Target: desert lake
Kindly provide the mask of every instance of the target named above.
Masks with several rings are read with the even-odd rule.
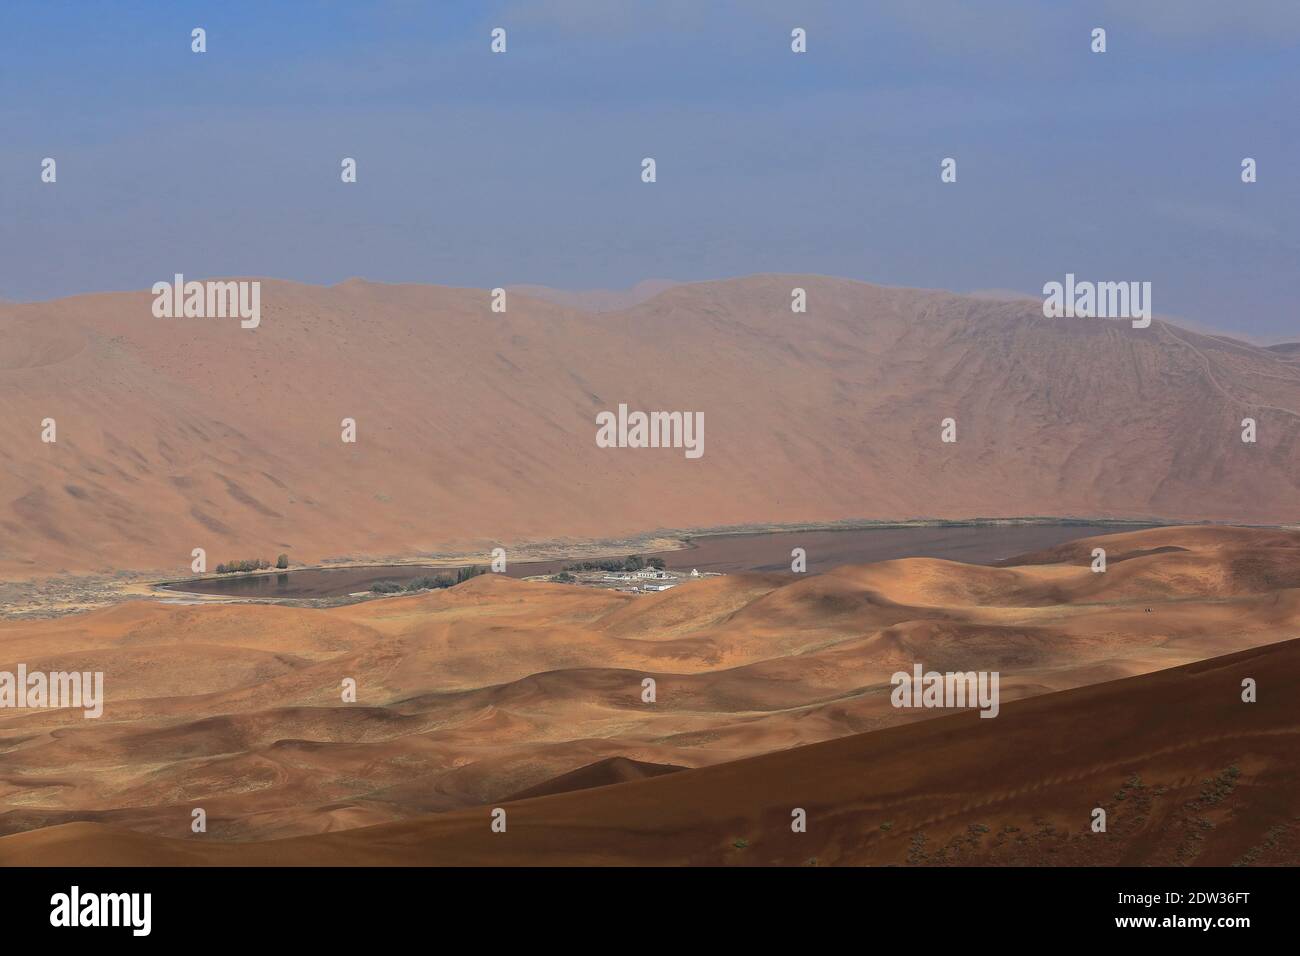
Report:
[[[806,550],[808,573],[822,572],[837,566],[911,557],[932,557],[985,565],[1075,539],[1148,527],[1129,523],[1045,524],[982,524],[882,527],[700,535],[689,539],[684,549],[644,554],[662,558],[669,569],[710,571],[727,573],[789,571],[794,547]],[[291,599],[330,598],[369,590],[377,583],[387,581],[402,583],[421,577],[456,572],[456,566],[403,564],[331,568],[316,568],[171,582],[161,586],[166,590],[236,597]],[[508,563],[507,574],[513,578],[556,573],[580,558]],[[485,554],[479,566],[486,567],[490,558]]]

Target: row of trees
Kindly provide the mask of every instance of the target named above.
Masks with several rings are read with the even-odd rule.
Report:
[[[219,564],[215,571],[220,574],[255,571],[269,569],[272,565],[265,559],[246,559],[232,562]],[[279,554],[275,564],[276,569],[287,569],[289,562],[287,554]]]
[[[445,575],[417,577],[403,584],[395,581],[381,581],[372,586],[371,593],[386,594],[448,588],[485,573],[484,568],[477,566],[457,569],[455,576]]]
[[[646,559],[639,555],[629,555],[624,560],[610,559],[598,561],[586,561],[570,564],[563,569],[562,574],[580,571],[592,571],[597,570],[609,572],[624,572],[641,570],[647,567],[662,570],[666,567],[663,559],[656,557]]]

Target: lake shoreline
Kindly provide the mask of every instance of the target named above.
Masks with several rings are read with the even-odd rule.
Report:
[[[1048,547],[1065,540],[1157,526],[1147,522],[1091,522],[1079,520],[1026,519],[1017,521],[893,522],[741,528],[683,534],[677,537],[647,536],[657,550],[647,550],[627,541],[602,547],[589,542],[579,551],[541,557],[516,555],[508,559],[505,574],[515,578],[547,578],[580,562],[620,561],[629,554],[664,562],[670,570],[722,573],[788,572],[794,547],[809,555],[807,572],[818,573],[837,566],[915,556],[934,557],[983,564]],[[354,562],[191,578],[155,583],[154,591],[197,599],[222,598],[281,601],[364,599],[379,583],[405,583],[474,566],[487,567],[489,554],[387,562]]]
[[[663,529],[623,538],[587,539],[562,545],[555,542],[532,542],[517,546],[514,552],[523,556],[510,559],[521,563],[568,560],[596,560],[635,553],[649,556],[693,549],[700,539],[735,536],[806,532],[829,532],[923,528],[1078,526],[1152,527],[1207,524],[1232,524],[1227,522],[1182,522],[1157,519],[1067,518],[1027,517],[1021,518],[924,519],[881,521],[851,519],[840,522],[809,522],[713,526],[693,529]],[[440,552],[425,555],[327,559],[312,564],[295,564],[279,573],[377,567],[413,567],[450,570],[476,563],[488,565],[491,555],[483,552]],[[158,586],[241,576],[263,576],[278,573],[277,568],[219,576],[214,574],[155,582]]]
[[[1149,527],[1189,525],[1232,525],[1244,527],[1281,527],[1218,521],[1198,521],[1145,518],[1023,516],[995,518],[807,521],[792,523],[759,523],[683,529],[659,529],[629,536],[573,541],[532,541],[507,550],[511,563],[529,564],[548,561],[580,562],[635,554],[664,556],[695,551],[707,541],[727,537],[800,533],[833,534],[842,532],[923,529],[1070,527],[1103,527],[1113,532]],[[8,581],[0,585],[0,617],[10,619],[39,619],[76,614],[132,600],[161,600],[170,603],[226,603],[239,600],[327,607],[347,602],[266,597],[231,597],[178,589],[177,585],[223,579],[215,575],[180,577],[160,569],[107,572],[65,573]],[[427,569],[437,574],[472,564],[488,565],[490,553],[460,551],[412,555],[327,558],[321,561],[241,575],[247,577],[300,572],[386,567]]]

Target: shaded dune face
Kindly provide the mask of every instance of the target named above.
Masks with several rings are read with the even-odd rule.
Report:
[[[1290,865],[1300,853],[1300,767],[1293,758],[1300,743],[1300,715],[1294,694],[1272,692],[1247,705],[1238,694],[1243,680],[1252,676],[1277,692],[1300,682],[1300,639],[1148,674],[1009,703],[994,722],[966,712],[694,770],[597,764],[505,801],[509,839],[490,833],[488,807],[270,842],[234,843],[175,839],[90,823],[70,823],[0,838],[0,862],[31,865],[914,865]],[[356,826],[365,820],[334,808],[330,822]],[[795,808],[806,812],[807,830],[796,834],[789,825]],[[1106,832],[1092,831],[1096,810],[1106,812]],[[572,791],[570,782],[596,787]]]
[[[999,671],[1002,705],[1059,691],[1117,681],[1294,638],[1300,628],[1300,532],[1189,526],[1089,538],[999,569],[919,558],[838,569],[825,575],[738,575],[694,581],[660,594],[641,596],[485,575],[448,590],[324,610],[262,605],[177,606],[140,602],[48,621],[0,624],[0,669],[104,671],[105,716],[90,720],[67,710],[0,711],[0,833],[37,835],[60,824],[94,822],[157,837],[186,838],[195,806],[208,814],[204,844],[301,836],[450,813],[531,797],[529,805],[644,777],[694,778],[676,768],[724,768],[760,756],[857,735],[898,734],[940,722],[943,711],[899,710],[890,705],[890,676],[920,663],[929,671]],[[847,843],[818,852],[840,862],[885,862],[872,846]],[[1128,555],[1102,575],[1090,571],[1091,550]],[[847,798],[835,814],[861,813],[863,797]],[[343,681],[356,681],[356,703],[341,701]],[[643,700],[645,679],[655,681],[655,702]],[[1167,741],[1183,740],[1181,729],[1166,722]],[[969,715],[975,725],[1014,726]],[[887,788],[870,804],[884,812]]]
[[[506,313],[491,313],[486,291],[349,282],[328,289],[264,280],[262,324],[255,331],[217,320],[155,319],[147,293],[108,294],[0,308],[0,572],[33,577],[68,570],[188,568],[192,548],[205,546],[211,562],[289,552],[298,560],[393,556],[727,525],[865,518],[1061,515],[1266,523],[1293,520],[1300,497],[1300,368],[1293,353],[1193,333],[1156,321],[1145,331],[1107,320],[1045,319],[1032,303],[1001,302],[807,276],[758,276],[670,287],[637,304],[597,313],[513,293]],[[704,457],[688,461],[680,449],[597,448],[595,416],[622,403],[636,410],[702,411],[706,421]],[[792,286],[807,288],[810,312],[795,317],[788,310]],[[58,422],[58,443],[41,444],[39,423],[49,416]],[[957,418],[957,443],[939,442],[942,419]],[[1244,417],[1258,419],[1258,442],[1240,441]],[[357,443],[339,440],[344,417],[357,421]]]

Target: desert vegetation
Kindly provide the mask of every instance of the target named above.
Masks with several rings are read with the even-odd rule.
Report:
[[[371,587],[371,592],[378,594],[410,593],[428,590],[448,588],[485,573],[484,568],[477,566],[457,569],[455,575],[420,576],[404,583],[393,581],[379,581]]]
[[[650,567],[661,571],[666,567],[663,559],[657,557],[645,558],[636,554],[627,556],[624,560],[610,559],[578,562],[567,565],[561,573],[566,573],[571,576],[566,580],[573,580],[572,576],[573,572],[594,571],[619,572],[635,571]]]
[[[243,572],[249,572],[271,568],[270,561],[260,559],[246,559],[219,564],[216,569],[217,574],[225,574]],[[287,556],[283,556],[286,564],[276,566],[287,567]]]

